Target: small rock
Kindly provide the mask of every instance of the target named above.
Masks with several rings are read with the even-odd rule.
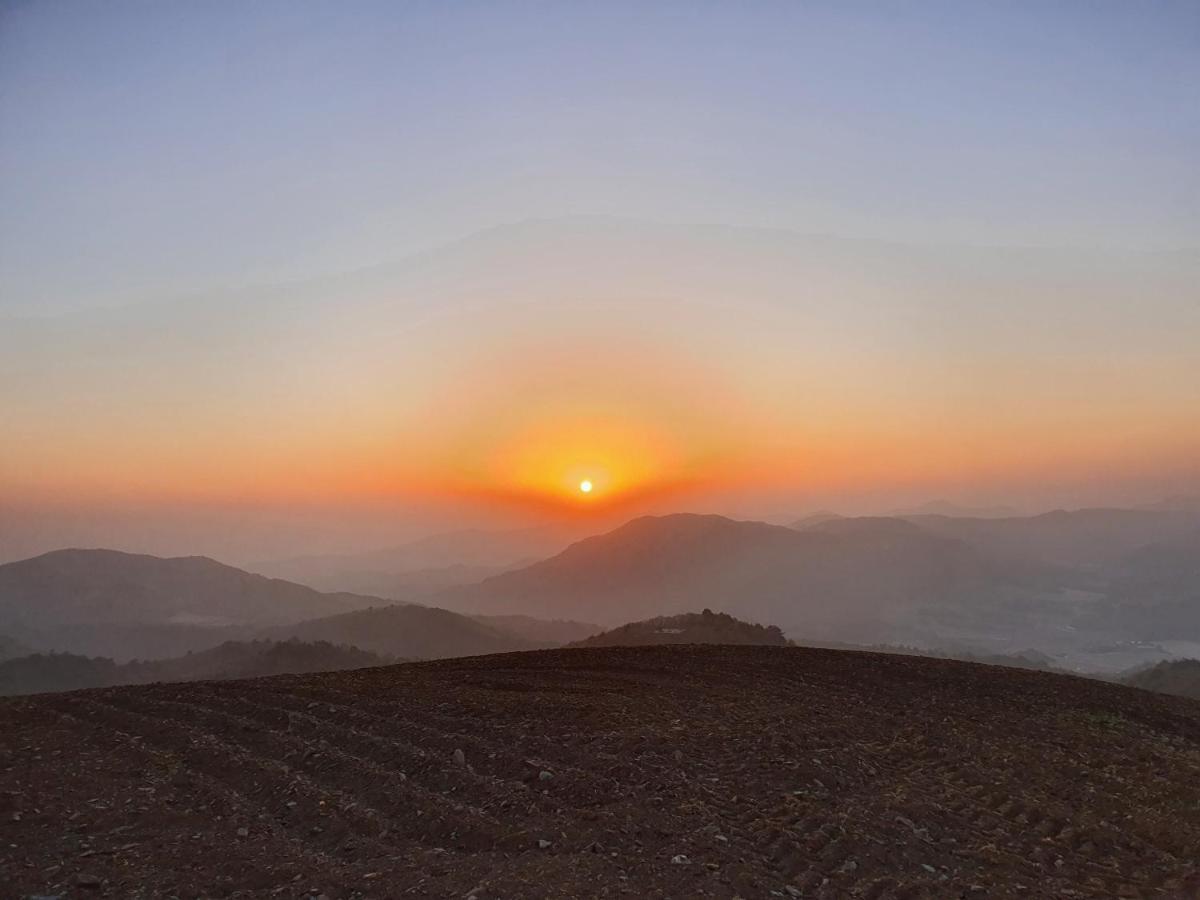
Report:
[[[102,879],[98,876],[91,873],[81,873],[75,876],[75,883],[77,887],[92,889],[99,889],[102,885]]]
[[[248,828],[244,827],[239,827],[236,832],[237,836],[243,838],[248,837],[249,833]]]
[[[548,781],[553,779],[553,773],[547,770],[542,770],[538,776],[540,781]]]
[[[538,848],[544,850],[549,848],[553,845],[549,840],[539,839],[537,843]]]
[[[455,765],[462,767],[466,766],[465,752],[460,748],[454,750],[453,755],[453,761]]]
[[[678,865],[686,865],[690,863],[689,859],[686,855],[680,854],[671,858],[671,863]]]
[[[936,870],[933,866],[926,864],[921,864],[921,868],[925,871],[930,874],[936,874]]]

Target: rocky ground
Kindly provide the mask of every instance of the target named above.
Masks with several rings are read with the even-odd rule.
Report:
[[[0,701],[0,895],[83,897],[555,897],[726,897],[1200,897],[1200,703],[1072,677],[910,657],[793,648],[675,647],[546,651],[307,676],[105,689]]]

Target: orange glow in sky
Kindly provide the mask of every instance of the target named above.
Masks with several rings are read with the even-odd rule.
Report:
[[[836,255],[793,236],[681,229],[562,228],[552,225],[504,238],[484,255],[453,257],[443,273],[412,286],[392,273],[379,284],[318,285],[308,306],[256,295],[240,301],[238,316],[202,303],[111,311],[88,317],[33,320],[0,332],[5,438],[0,444],[0,499],[104,505],[111,501],[267,504],[413,504],[597,519],[679,508],[722,512],[729,497],[802,508],[811,495],[908,491],[928,498],[1023,483],[1037,491],[1058,479],[1141,480],[1158,485],[1193,475],[1200,452],[1200,380],[1194,338],[1196,307],[1182,301],[1194,281],[1184,263],[1160,273],[1151,294],[1142,270],[1097,272],[1067,260],[1047,276],[1002,254],[956,268],[953,252],[927,277],[921,255],[879,260],[875,246],[850,243]],[[1058,332],[1040,324],[1053,308]],[[859,266],[860,253],[880,270]]]

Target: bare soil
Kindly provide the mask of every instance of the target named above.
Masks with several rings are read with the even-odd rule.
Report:
[[[544,651],[304,676],[114,688],[0,701],[0,896],[207,897],[703,898],[1200,897],[1200,703],[1077,678],[914,657],[794,648],[675,646]]]

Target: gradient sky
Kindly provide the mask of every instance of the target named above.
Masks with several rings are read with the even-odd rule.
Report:
[[[937,496],[1037,504],[1126,500],[1195,487],[1200,449],[1200,102],[1200,6],[1194,3],[140,3],[45,2],[0,5],[0,502],[32,523],[25,539],[10,514],[0,539],[23,549],[102,534],[106,512],[131,522],[126,545],[188,516],[335,521],[296,540],[369,540],[384,521],[452,523],[502,509],[707,508],[784,513],[819,502],[867,505]],[[569,492],[583,476],[597,482],[588,508]],[[352,506],[363,528],[342,528]]]

